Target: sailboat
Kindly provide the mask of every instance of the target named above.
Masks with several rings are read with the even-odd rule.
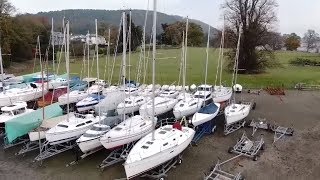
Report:
[[[187,17],[186,26],[186,32],[183,40],[182,51],[182,71],[183,83],[182,90],[183,92],[178,96],[179,102],[174,106],[173,113],[176,119],[180,119],[183,117],[187,117],[194,114],[195,113],[201,108],[204,102],[204,98],[195,97],[195,96],[188,93],[186,93],[186,84],[185,86],[186,80],[186,67],[187,53],[188,33],[189,24],[189,20]],[[201,92],[197,92],[196,96],[201,96]]]
[[[78,138],[100,120],[105,118],[104,117],[100,117],[95,115],[96,114],[88,114],[84,115],[76,113],[72,114],[69,114],[69,103],[68,101],[67,108],[67,118],[63,121],[59,123],[54,127],[47,131],[45,135],[46,136],[46,140],[52,145],[70,141]],[[65,55],[66,53],[66,64],[68,85],[67,88],[67,96],[69,96],[68,94],[70,90],[69,84],[70,84],[69,78],[70,80],[69,55],[69,43],[70,39],[69,32],[69,21],[66,25],[66,32],[67,36],[65,39],[66,43]]]
[[[136,143],[129,153],[124,165],[125,170],[127,179],[133,178],[170,160],[180,154],[187,148],[194,136],[195,132],[194,130],[188,127],[181,127],[180,122],[174,126],[170,125],[164,126],[158,129],[151,132]],[[154,0],[154,7],[153,34],[155,38],[156,32],[156,22],[157,16],[156,5],[157,1]],[[155,65],[154,62],[156,58],[156,39],[154,38],[153,41],[153,69],[155,69]],[[153,85],[155,81],[155,75],[153,70]],[[155,107],[153,107],[153,112],[155,112]]]
[[[158,119],[153,116],[146,116],[138,115],[130,118],[126,119],[118,125],[113,128],[108,132],[100,138],[100,141],[103,146],[107,149],[113,149],[136,141],[143,137],[149,133],[153,130],[153,126],[156,120]],[[126,48],[127,50],[126,43],[126,15],[124,11],[122,15],[123,21],[123,52],[122,75],[123,85],[127,84],[126,83],[125,77],[126,69]]]
[[[231,87],[223,87],[221,83],[223,66],[224,49],[225,25],[223,28],[221,41],[220,48],[218,63],[216,76],[215,83],[215,84],[217,83],[218,75],[219,73],[220,82],[219,86],[214,85],[214,90],[212,94],[214,102],[219,103],[227,101],[231,98],[232,94],[232,90]],[[220,71],[219,69],[220,66]]]
[[[233,92],[233,99],[230,104],[225,109],[224,113],[225,117],[226,125],[230,125],[238,122],[242,120],[248,116],[250,112],[251,108],[251,106],[250,104],[246,104],[240,103],[239,104],[235,102],[235,95]],[[238,40],[236,56],[235,55],[234,71],[232,83],[235,84],[237,84],[237,79],[238,69],[240,45],[242,32],[241,29],[241,25],[240,28]]]
[[[27,103],[22,101],[17,101],[19,102],[16,102],[11,105],[2,107],[1,110],[2,114],[0,116],[0,126],[3,127],[4,127],[4,123],[14,118],[19,117],[32,112],[35,110],[31,109],[28,109],[27,107]]]
[[[205,103],[203,107],[201,107],[201,109],[193,115],[191,122],[192,125],[196,127],[211,120],[216,117],[220,109],[220,104],[218,103],[211,102],[208,104]],[[210,92],[212,89],[212,87],[207,85],[207,76],[208,68],[209,50],[210,31],[210,27],[209,25],[208,35],[207,48],[206,52],[207,56],[206,60],[205,79],[205,85],[202,86],[202,89],[207,90],[209,90],[209,94],[211,94]],[[207,91],[204,91],[204,97],[206,98],[208,96]]]
[[[129,92],[129,97],[128,97],[122,102],[117,106],[117,110],[118,114],[133,114],[138,111],[139,111],[140,106],[146,103],[149,98],[139,95],[138,94],[139,89],[135,87],[135,85],[131,83],[131,77],[130,79],[131,72],[130,74],[131,67],[129,66],[129,75],[128,73],[129,79],[129,83],[127,83],[127,89]],[[131,64],[131,29],[132,15],[130,10],[129,31],[128,33],[129,37],[129,65]]]

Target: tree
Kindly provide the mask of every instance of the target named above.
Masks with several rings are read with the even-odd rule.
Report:
[[[301,36],[300,38],[297,34],[293,33],[290,33],[292,34],[287,35],[289,34],[285,34],[284,36],[285,42],[285,46],[287,50],[292,51],[296,51],[299,46],[300,48],[300,46]]]
[[[308,53],[310,49],[313,49],[317,47],[317,43],[320,41],[320,37],[318,33],[315,32],[315,30],[308,30],[304,35],[304,36],[303,40],[306,45],[306,46]]]
[[[227,27],[234,33],[230,37],[226,37],[233,45],[233,51],[229,54],[230,64],[230,68],[234,62],[234,58],[236,49],[237,38],[241,27],[242,35],[240,48],[239,63],[239,69],[243,69],[238,73],[257,73],[262,72],[266,68],[271,66],[274,59],[273,52],[266,48],[267,43],[266,38],[271,30],[273,25],[277,20],[275,9],[277,6],[276,0],[226,0],[222,7],[225,12],[225,18],[227,22]]]
[[[266,36],[266,40],[265,40],[270,47],[272,48],[270,49],[277,50],[281,50],[284,45],[283,38],[281,34],[277,32],[268,32]]]
[[[132,18],[131,27],[131,51],[134,51],[141,45],[142,41],[143,32],[141,26],[136,26],[133,21],[133,19]],[[123,27],[122,27],[120,32],[120,36],[119,39],[117,52],[122,52],[123,48],[123,41],[122,43],[123,35]],[[127,39],[129,35],[130,18],[129,14],[127,14],[126,21],[127,22],[126,25]],[[129,50],[129,48],[126,49]],[[128,46],[128,43],[127,44]]]
[[[162,24],[163,31],[164,31],[161,37],[161,40],[164,44],[176,46],[181,44],[183,39],[183,31],[185,31],[186,26],[186,22],[176,22],[172,24]],[[202,29],[201,26],[194,23],[189,23],[188,36],[188,46],[201,46],[203,41],[204,34]]]

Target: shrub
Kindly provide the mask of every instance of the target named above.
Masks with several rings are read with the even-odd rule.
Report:
[[[292,65],[297,66],[320,66],[320,62],[316,60],[313,60],[301,58],[297,58],[293,60],[292,59],[289,63]]]

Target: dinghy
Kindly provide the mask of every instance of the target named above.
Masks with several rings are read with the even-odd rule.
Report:
[[[227,101],[231,98],[232,94],[232,89],[229,87],[218,86],[220,87],[216,88],[215,89],[213,93],[212,92],[212,97],[214,102],[219,103]]]

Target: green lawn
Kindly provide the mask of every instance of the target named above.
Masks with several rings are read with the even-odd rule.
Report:
[[[281,86],[283,85],[287,88],[292,88],[296,83],[301,82],[312,84],[320,84],[320,67],[297,67],[289,65],[289,61],[298,57],[312,59],[318,59],[320,62],[320,55],[307,53],[278,51],[276,54],[276,58],[282,65],[282,67],[272,69],[268,69],[266,73],[257,75],[239,75],[238,82],[239,83],[248,88],[262,88],[268,86]],[[180,59],[181,49],[177,49],[161,50],[163,49],[157,51],[157,58],[159,58],[156,63],[156,83],[163,84],[170,84],[174,82],[178,83]],[[206,53],[205,48],[188,48],[187,71],[187,84],[199,84],[204,83],[205,65]],[[208,83],[214,84],[216,73],[216,68],[218,56],[218,49],[210,49],[208,72]],[[136,76],[136,69],[139,58],[139,53],[133,53],[131,56],[131,77],[133,80]],[[82,63],[82,59],[78,59],[70,64],[71,73],[79,75],[81,74]],[[119,71],[121,63],[121,54],[116,58],[116,62],[114,70],[113,83],[117,83],[119,78]],[[100,78],[103,78],[105,68],[105,57],[100,57],[99,62]],[[230,86],[231,82],[232,74],[224,71],[222,81]],[[151,58],[149,64],[147,80],[147,84],[151,82]],[[60,68],[60,73],[65,73],[65,63],[62,61]],[[96,76],[96,61],[93,66],[91,76]],[[106,78],[107,77],[110,72],[107,72]]]

